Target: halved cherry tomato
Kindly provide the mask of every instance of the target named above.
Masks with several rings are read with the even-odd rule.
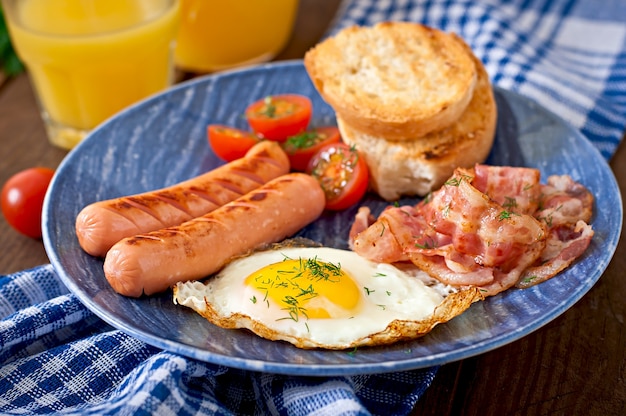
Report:
[[[289,158],[291,167],[294,170],[305,172],[312,157],[324,146],[331,143],[337,143],[341,141],[340,133],[337,127],[331,126],[325,126],[306,131],[288,138],[282,145]]]
[[[289,137],[302,132],[307,128],[312,115],[312,102],[306,97],[301,95],[291,94],[282,94],[278,95],[268,96],[253,103],[248,106],[245,112],[245,116],[253,131],[260,136],[266,139],[277,141],[284,141]]]
[[[208,140],[215,154],[221,158],[228,162],[235,160],[244,156],[251,147],[258,143],[261,139],[253,133],[236,128],[223,125],[213,124],[208,126],[207,130]]]
[[[326,210],[343,210],[357,203],[363,196],[368,189],[369,171],[365,161],[355,148],[343,143],[332,143],[322,148],[311,160],[307,172],[317,179],[321,185],[326,195]]]
[[[7,222],[17,231],[31,238],[38,238],[42,237],[41,221],[43,202],[49,184],[54,174],[54,170],[42,167],[36,167],[27,169],[16,174],[9,178],[3,186],[0,197],[2,212]]]

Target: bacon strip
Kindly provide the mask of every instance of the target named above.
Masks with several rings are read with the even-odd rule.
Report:
[[[592,229],[586,222],[591,218],[593,198],[587,189],[567,176],[550,176],[546,185],[540,184],[540,173],[536,169],[477,165],[472,169],[457,169],[443,187],[413,207],[388,207],[374,222],[369,210],[359,211],[350,235],[351,246],[355,252],[371,260],[379,262],[397,262],[409,260],[430,275],[443,283],[459,287],[478,286],[485,296],[496,294],[513,286],[524,287],[547,280],[568,266],[585,251],[593,235]]]

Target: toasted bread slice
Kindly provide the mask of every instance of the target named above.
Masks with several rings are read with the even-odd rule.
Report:
[[[306,53],[304,61],[307,72],[321,95],[344,121],[363,133],[383,136],[390,140],[401,140],[418,137],[447,126],[459,118],[471,100],[476,82],[477,72],[471,54],[467,50],[462,39],[455,35],[419,24],[406,22],[383,22],[370,27],[353,26],[320,43]]]
[[[390,201],[395,200],[404,195],[416,195],[423,196],[441,186],[452,174],[456,167],[470,167],[485,160],[490,152],[494,140],[497,114],[497,110],[492,88],[488,75],[480,60],[474,57],[475,66],[478,70],[477,85],[471,101],[466,110],[456,122],[446,128],[412,140],[398,141],[390,141],[381,137],[361,132],[338,116],[337,121],[344,141],[356,147],[364,157],[370,169],[370,186],[383,198]]]

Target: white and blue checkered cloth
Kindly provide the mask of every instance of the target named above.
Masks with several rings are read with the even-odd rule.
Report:
[[[626,123],[626,1],[622,0],[357,0],[346,2],[344,11],[330,33],[351,25],[369,25],[386,20],[404,20],[417,22],[458,34],[471,46],[475,54],[483,61],[493,83],[505,89],[517,92],[532,99],[563,118],[589,138],[607,159],[611,157],[623,136]]]
[[[61,284],[51,266],[45,265],[0,278],[0,414],[140,414],[297,415],[304,414],[331,415],[408,414],[433,380],[437,368],[386,374],[324,378],[292,377],[242,371],[200,362],[159,350],[107,325],[88,310]],[[466,40],[485,64],[494,84],[529,97],[561,116],[583,132],[609,160],[622,138],[626,124],[626,2],[622,0],[432,0],[352,0],[345,2],[329,34],[352,24],[368,25],[385,20],[409,20],[456,32]]]

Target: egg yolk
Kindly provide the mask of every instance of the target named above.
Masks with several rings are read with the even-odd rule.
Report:
[[[360,291],[354,281],[340,266],[315,259],[286,259],[286,260],[266,266],[249,275],[244,283],[260,292],[260,296],[252,298],[253,302],[267,302],[272,301],[285,311],[285,318],[297,321],[301,319],[316,319],[343,318],[353,316],[359,307],[360,299]]]

